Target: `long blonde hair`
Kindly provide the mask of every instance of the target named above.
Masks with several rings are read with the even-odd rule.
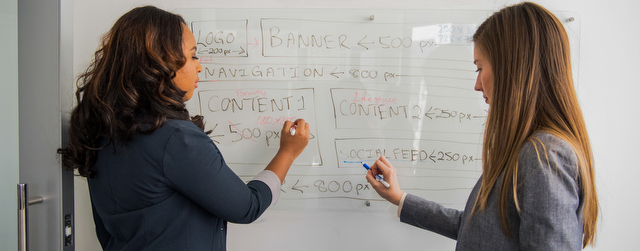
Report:
[[[544,131],[549,132],[568,142],[573,148],[578,158],[579,174],[583,207],[583,247],[594,242],[598,211],[598,202],[595,185],[593,157],[585,124],[575,91],[571,71],[570,48],[567,34],[562,24],[551,12],[534,3],[525,2],[504,8],[495,13],[480,25],[473,38],[475,45],[488,59],[493,69],[494,83],[485,131],[482,156],[483,160],[483,180],[472,214],[485,208],[491,190],[501,174],[504,174],[499,196],[499,209],[502,228],[506,235],[511,236],[507,220],[507,201],[513,201],[519,209],[516,196],[518,155],[521,148],[535,131]]]

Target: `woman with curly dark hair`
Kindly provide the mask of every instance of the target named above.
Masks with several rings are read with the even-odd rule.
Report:
[[[204,123],[201,116],[190,117],[184,102],[191,98],[198,82],[198,73],[203,70],[196,56],[196,41],[182,17],[150,6],[133,9],[119,18],[103,39],[101,47],[96,52],[92,63],[78,81],[77,104],[71,114],[68,146],[59,150],[65,167],[77,170],[79,176],[87,177],[98,238],[104,250],[224,250],[226,246],[226,222],[251,223],[278,199],[281,185],[293,161],[301,154],[309,141],[309,126],[304,120],[288,121],[283,125],[279,150],[264,170],[247,183],[243,182],[226,164],[217,147],[204,131]],[[297,126],[295,135],[289,134],[289,128]]]

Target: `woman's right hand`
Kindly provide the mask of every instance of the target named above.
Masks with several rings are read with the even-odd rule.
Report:
[[[366,178],[374,190],[383,198],[396,205],[399,205],[401,199],[404,193],[400,188],[397,179],[396,170],[384,156],[381,156],[370,168],[370,169],[367,173]],[[390,185],[387,189],[381,182],[377,181],[375,177],[378,174],[382,175],[385,181]]]
[[[290,154],[294,159],[300,155],[307,145],[309,141],[310,136],[309,125],[304,119],[298,119],[293,122],[289,121],[285,121],[280,135],[280,147],[279,151],[286,154]],[[293,136],[291,133],[291,127],[295,128],[295,133]]]
[[[278,177],[281,183],[284,182],[287,173],[293,162],[302,152],[308,144],[310,132],[309,131],[309,124],[304,121],[304,119],[299,119],[294,122],[286,121],[285,122],[280,133],[280,148],[274,157],[264,170],[272,170]],[[295,135],[292,135],[290,129],[295,125]]]

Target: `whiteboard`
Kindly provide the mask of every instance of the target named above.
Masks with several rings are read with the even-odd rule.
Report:
[[[203,67],[197,92],[187,105],[190,111],[204,116],[213,141],[217,144],[230,167],[242,178],[247,181],[264,168],[278,150],[280,129],[285,120],[305,119],[311,126],[311,139],[306,149],[294,163],[285,180],[278,203],[251,225],[229,225],[229,250],[307,250],[346,249],[403,250],[426,247],[430,250],[453,250],[454,241],[398,222],[395,207],[378,196],[367,183],[362,163],[372,164],[382,154],[397,168],[399,183],[404,191],[435,201],[451,208],[462,209],[473,186],[481,173],[481,141],[488,108],[481,94],[473,89],[476,77],[471,36],[491,11],[441,10],[229,9],[178,9],[192,30],[198,44],[197,54]],[[393,242],[375,242],[392,237]]]

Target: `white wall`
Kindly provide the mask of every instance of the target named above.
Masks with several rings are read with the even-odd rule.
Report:
[[[640,91],[640,85],[633,74],[640,66],[640,50],[636,43],[640,38],[637,27],[640,22],[640,2],[633,0],[605,1],[601,0],[567,0],[563,1],[542,0],[536,1],[551,10],[578,12],[581,23],[580,50],[572,53],[580,53],[578,80],[578,93],[586,119],[595,156],[597,180],[601,210],[600,224],[595,246],[589,250],[635,250],[635,226],[640,224],[640,216],[633,211],[640,205],[637,194],[640,189],[640,165],[632,158],[640,149],[635,143],[640,140],[640,134],[637,129],[640,100],[636,96]],[[297,1],[281,0],[268,1],[258,0],[235,1],[203,0],[180,1],[172,0],[152,1],[156,6],[169,10],[177,8],[332,8],[355,9],[432,9],[436,8],[496,10],[505,5],[517,1],[463,0],[450,1],[432,0],[398,0],[394,1],[374,0],[329,0],[321,1],[301,0]],[[111,25],[113,21],[132,7],[150,3],[146,1],[114,0],[76,0],[74,6],[74,54],[75,76],[87,65],[98,43],[100,37]],[[76,189],[76,250],[95,250],[98,246],[93,233],[92,221],[85,181],[77,178]]]
[[[0,38],[0,71],[2,91],[0,95],[0,195],[0,226],[2,226],[0,233],[0,241],[3,249],[10,250],[17,250],[17,232],[17,188],[19,171],[18,140],[18,52],[18,43],[17,38],[18,27],[17,0],[2,0],[0,6],[0,34],[4,34]]]

